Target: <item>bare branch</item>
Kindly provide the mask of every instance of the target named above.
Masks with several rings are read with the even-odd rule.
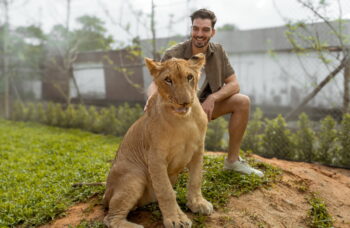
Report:
[[[306,96],[299,106],[298,106],[294,109],[286,116],[286,120],[288,120],[295,116],[295,115],[299,114],[302,109],[311,99],[315,97],[322,88],[332,79],[346,66],[348,60],[348,56],[345,56],[338,67],[336,68],[330,73],[326,76],[324,80],[322,80],[308,96]]]

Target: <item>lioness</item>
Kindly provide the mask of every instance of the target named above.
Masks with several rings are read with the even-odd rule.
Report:
[[[207,124],[207,117],[202,108],[197,97],[196,92],[201,69],[205,62],[204,54],[198,54],[187,60],[173,58],[162,63],[146,58],[145,61],[148,68],[158,89],[149,101],[148,107],[144,115],[133,124],[126,134],[120,146],[108,176],[104,202],[109,209],[108,213],[104,220],[106,225],[115,228],[144,227],[125,220],[129,212],[135,207],[158,201],[163,217],[163,222],[166,228],[171,227],[191,227],[191,220],[185,215],[177,204],[175,192],[172,187],[175,183],[179,173],[187,166],[189,173],[189,178],[187,200],[187,206],[194,212],[209,214],[214,210],[212,204],[203,198],[201,191],[202,169],[202,164],[204,148],[204,142]]]

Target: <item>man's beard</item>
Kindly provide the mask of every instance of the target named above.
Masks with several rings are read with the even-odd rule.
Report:
[[[197,38],[192,38],[192,41],[195,47],[198,48],[202,48],[204,47],[209,43],[210,39],[211,38],[205,39],[207,40],[199,41],[195,39]]]

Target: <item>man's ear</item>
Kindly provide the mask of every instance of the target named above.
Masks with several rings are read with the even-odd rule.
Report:
[[[205,64],[205,55],[202,53],[198,53],[200,54],[197,54],[193,56],[188,60],[190,65],[194,67],[196,70],[200,70]]]
[[[156,76],[158,72],[162,69],[161,63],[159,62],[154,61],[154,60],[149,58],[145,58],[145,63],[148,69],[152,76]]]

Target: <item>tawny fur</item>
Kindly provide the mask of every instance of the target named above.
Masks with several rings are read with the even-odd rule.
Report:
[[[158,201],[163,217],[164,227],[191,227],[191,222],[178,206],[173,188],[179,174],[186,166],[189,171],[189,178],[187,199],[189,208],[194,212],[209,214],[213,211],[212,205],[202,197],[201,189],[204,142],[207,125],[207,117],[202,109],[196,94],[200,71],[205,62],[204,54],[198,54],[189,60],[171,59],[163,63],[153,61],[149,59],[145,59],[146,64],[153,77],[157,90],[150,99],[145,114],[133,124],[126,134],[120,146],[108,176],[104,201],[105,205],[109,209],[104,221],[108,227],[116,228],[143,227],[125,220],[128,212],[138,206]]]

